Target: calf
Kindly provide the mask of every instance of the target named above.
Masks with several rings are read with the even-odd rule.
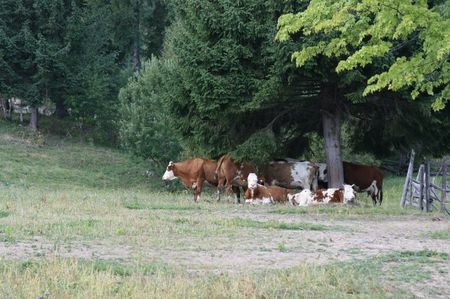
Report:
[[[250,173],[247,180],[248,182],[248,188],[245,193],[245,202],[248,203],[269,204],[276,203],[284,203],[288,201],[288,197],[291,193],[291,190],[277,186],[269,186],[267,187],[258,183],[258,179],[255,173]]]
[[[354,186],[344,185],[344,188],[339,189],[337,188],[332,188],[324,190],[318,190],[314,192],[310,190],[306,189],[303,190],[299,193],[293,195],[289,194],[289,202],[294,205],[305,206],[317,204],[338,203],[355,203],[355,191]]]
[[[312,162],[306,161],[300,161],[292,159],[283,159],[285,160],[273,161],[266,165],[261,173],[265,181],[269,185],[277,185],[286,188],[292,189],[299,188],[304,189],[317,190],[317,178],[318,166]]]

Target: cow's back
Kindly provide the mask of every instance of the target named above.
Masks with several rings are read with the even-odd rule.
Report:
[[[281,187],[274,185],[272,186],[268,186],[267,188],[270,194],[275,202],[287,202],[288,200],[288,194],[289,194],[291,190]]]
[[[263,170],[263,176],[266,182],[270,185],[277,185],[286,188],[304,188],[308,189],[312,187],[313,191],[317,186],[317,166],[313,163],[306,161],[296,161],[292,159],[284,161],[273,161],[266,165]]]
[[[354,184],[362,189],[368,188],[372,183],[375,179],[378,189],[382,189],[383,180],[384,178],[384,174],[382,170],[375,166],[361,165],[343,161],[344,179],[345,184]]]

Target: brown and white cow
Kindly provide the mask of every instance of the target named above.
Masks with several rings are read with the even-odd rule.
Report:
[[[318,166],[314,163],[307,161],[300,161],[293,159],[282,159],[284,160],[273,161],[265,166],[261,174],[265,182],[269,185],[277,185],[285,188],[294,189],[300,188],[303,189],[317,190],[317,178]]]
[[[382,170],[375,166],[362,165],[348,162],[343,162],[344,178],[344,182],[347,184],[353,184],[357,186],[361,192],[367,192],[372,198],[374,206],[377,202],[381,205],[383,198],[382,186],[383,184],[384,174]]]
[[[373,201],[374,205],[376,205],[378,200],[380,206],[383,198],[382,186],[383,184],[384,174],[382,170],[375,166],[364,165],[343,161],[344,183],[346,184],[355,185],[359,192],[367,192],[371,197]],[[327,168],[325,163],[316,163],[319,167],[319,172],[318,181],[320,188],[327,188],[328,183],[327,180]]]
[[[167,181],[172,180],[179,178],[186,187],[194,189],[194,202],[199,200],[203,185],[205,181],[211,185],[217,186],[217,180],[215,176],[215,171],[217,166],[217,162],[215,160],[211,160],[199,158],[195,158],[193,159],[187,160],[179,162],[170,161],[163,176],[162,175],[162,180]]]
[[[247,179],[248,183],[248,187],[245,193],[245,203],[260,204],[285,203],[289,200],[288,196],[293,192],[291,190],[281,187],[273,185],[274,186],[265,186],[258,183],[259,179],[255,173],[250,173]]]
[[[289,202],[294,205],[307,206],[316,204],[339,203],[355,203],[355,192],[354,186],[352,186],[345,184],[343,188],[337,189],[339,188],[322,189],[314,192],[310,190],[306,189],[303,190],[299,193],[293,195],[289,194]]]
[[[247,185],[246,179],[249,173],[253,173],[256,172],[256,167],[253,163],[245,162],[236,162],[228,155],[224,155],[218,160],[215,172],[218,181],[217,190],[218,198],[220,201],[220,191],[224,186],[228,194],[232,188],[236,195],[236,187],[238,191],[240,186],[245,189]],[[238,204],[240,201],[239,197],[237,197]]]

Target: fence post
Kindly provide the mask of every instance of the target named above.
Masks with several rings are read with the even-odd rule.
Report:
[[[427,158],[426,162],[426,166],[425,183],[425,194],[426,208],[426,212],[430,212],[431,211],[430,194],[430,162]]]
[[[419,186],[419,207],[422,212],[424,207],[423,208],[424,190],[424,171],[425,165],[423,164],[421,164],[419,168],[418,180],[420,185]]]
[[[442,183],[441,202],[441,212],[445,212],[446,210],[445,203],[446,199],[447,187],[447,171],[448,167],[446,159],[444,157],[443,161],[442,172]]]
[[[409,164],[406,178],[402,194],[400,206],[404,208],[405,207],[408,190],[408,189],[410,186],[410,182],[412,178],[413,169],[414,163],[415,154],[414,150],[412,150]]]

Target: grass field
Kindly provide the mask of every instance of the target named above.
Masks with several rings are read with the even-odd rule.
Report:
[[[159,173],[152,177],[145,176],[148,165],[118,151],[75,142],[68,139],[37,135],[0,121],[0,298],[276,298],[412,298],[448,298],[450,294],[450,222],[446,215],[437,212],[424,214],[412,209],[398,208],[403,179],[389,176],[385,181],[383,205],[374,209],[366,195],[359,195],[361,207],[329,207],[297,208],[286,206],[257,207],[233,204],[232,200],[216,202],[211,188],[198,204],[193,203],[191,193],[178,186],[165,187],[159,179]]]

